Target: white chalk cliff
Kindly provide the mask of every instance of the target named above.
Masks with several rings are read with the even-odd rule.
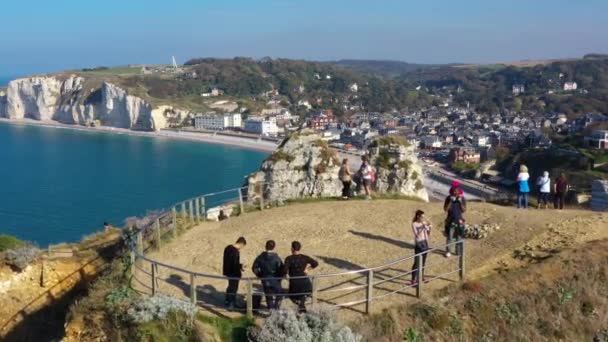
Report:
[[[114,84],[107,82],[91,81],[79,76],[72,75],[68,76],[40,76],[17,79],[10,82],[4,97],[0,95],[0,117],[12,119],[22,119],[26,118],[44,121],[55,121],[66,124],[90,125],[96,122],[104,126],[138,130],[159,130],[167,127],[171,124],[180,124],[190,116],[190,112],[167,106],[154,107],[142,98],[130,95],[125,90]]]

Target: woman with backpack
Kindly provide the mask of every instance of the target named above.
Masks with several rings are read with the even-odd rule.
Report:
[[[545,210],[548,205],[549,197],[551,189],[551,182],[548,171],[544,171],[542,176],[538,178],[536,183],[538,190],[538,209],[542,209],[544,204]]]
[[[426,251],[429,249],[429,243],[432,225],[427,221],[425,219],[423,210],[417,210],[412,223],[412,228],[414,236],[415,248],[414,247],[415,253],[417,255]],[[422,254],[422,265],[419,265],[419,260],[416,256],[412,267],[412,276],[411,285],[415,285],[420,279],[417,278],[418,272],[418,268],[422,267],[421,274],[424,274],[424,269],[428,253]],[[422,280],[424,282],[424,275]]]
[[[371,200],[371,187],[375,177],[374,170],[370,165],[368,156],[363,155],[361,159],[362,159],[362,163],[360,167],[359,171],[367,200]]]
[[[447,214],[445,222],[446,250],[445,258],[449,258],[452,254],[451,251],[455,249],[455,255],[462,255],[462,244],[456,244],[455,248],[452,247],[454,242],[461,240],[464,236],[464,214],[466,210],[466,202],[464,197],[460,196],[460,192],[459,188],[451,188],[449,197],[448,195],[444,202],[444,210]]]

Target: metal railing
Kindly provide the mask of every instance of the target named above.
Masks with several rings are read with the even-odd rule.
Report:
[[[268,184],[259,184],[254,194],[247,193],[246,187],[232,189],[198,196],[176,204],[155,218],[151,224],[134,232],[129,242],[131,247],[132,281],[136,281],[152,295],[165,292],[175,294],[176,287],[193,303],[217,312],[224,310],[223,304],[223,293],[214,289],[225,285],[230,280],[238,280],[245,284],[246,308],[240,310],[249,315],[262,309],[254,307],[254,297],[264,297],[260,279],[256,277],[233,278],[221,275],[196,272],[153,259],[145,254],[151,248],[161,249],[164,239],[177,236],[185,228],[193,226],[209,217],[209,204],[215,196],[224,196],[217,203],[227,209],[238,210],[239,216],[244,214],[252,207],[264,210],[264,187]],[[313,290],[305,293],[292,293],[282,292],[275,295],[282,299],[287,299],[304,296],[308,305],[315,307],[321,303],[334,308],[351,308],[364,305],[363,313],[370,313],[374,302],[394,294],[409,295],[406,291],[413,288],[416,297],[422,297],[423,288],[429,283],[438,280],[454,280],[447,277],[457,274],[461,282],[465,277],[465,248],[464,240],[458,240],[417,254],[397,259],[378,266],[334,273],[309,275],[300,277],[291,277],[287,280],[308,279]],[[435,254],[439,254],[451,246],[457,246],[462,251],[457,259],[442,259],[444,263],[437,263],[432,276],[433,264],[415,268],[409,264],[417,260],[417,265],[423,265],[423,258]],[[419,281],[415,282],[406,282],[406,278],[415,276]],[[265,280],[282,280],[285,278],[265,278]],[[450,265],[453,261],[457,261],[457,265]]]

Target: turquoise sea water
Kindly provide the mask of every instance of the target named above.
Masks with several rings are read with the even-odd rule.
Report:
[[[79,241],[84,235],[101,229],[104,220],[121,227],[126,217],[143,215],[149,210],[164,208],[180,200],[201,194],[241,186],[244,176],[258,168],[266,154],[232,147],[158,138],[132,136],[32,126],[23,126],[0,122],[0,232],[14,235],[37,243],[43,247],[51,243]]]

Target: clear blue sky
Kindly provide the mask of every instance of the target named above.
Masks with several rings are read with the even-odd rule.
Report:
[[[242,56],[262,57],[267,56],[323,60],[347,58],[360,59],[389,59],[423,63],[476,62],[492,62],[530,59],[575,57],[590,52],[608,52],[608,0],[322,0],[289,1],[285,0],[171,0],[20,0],[3,2],[0,6],[0,75],[17,75],[88,66],[139,63],[168,63],[174,54],[180,63],[192,57],[203,56],[225,57]]]

